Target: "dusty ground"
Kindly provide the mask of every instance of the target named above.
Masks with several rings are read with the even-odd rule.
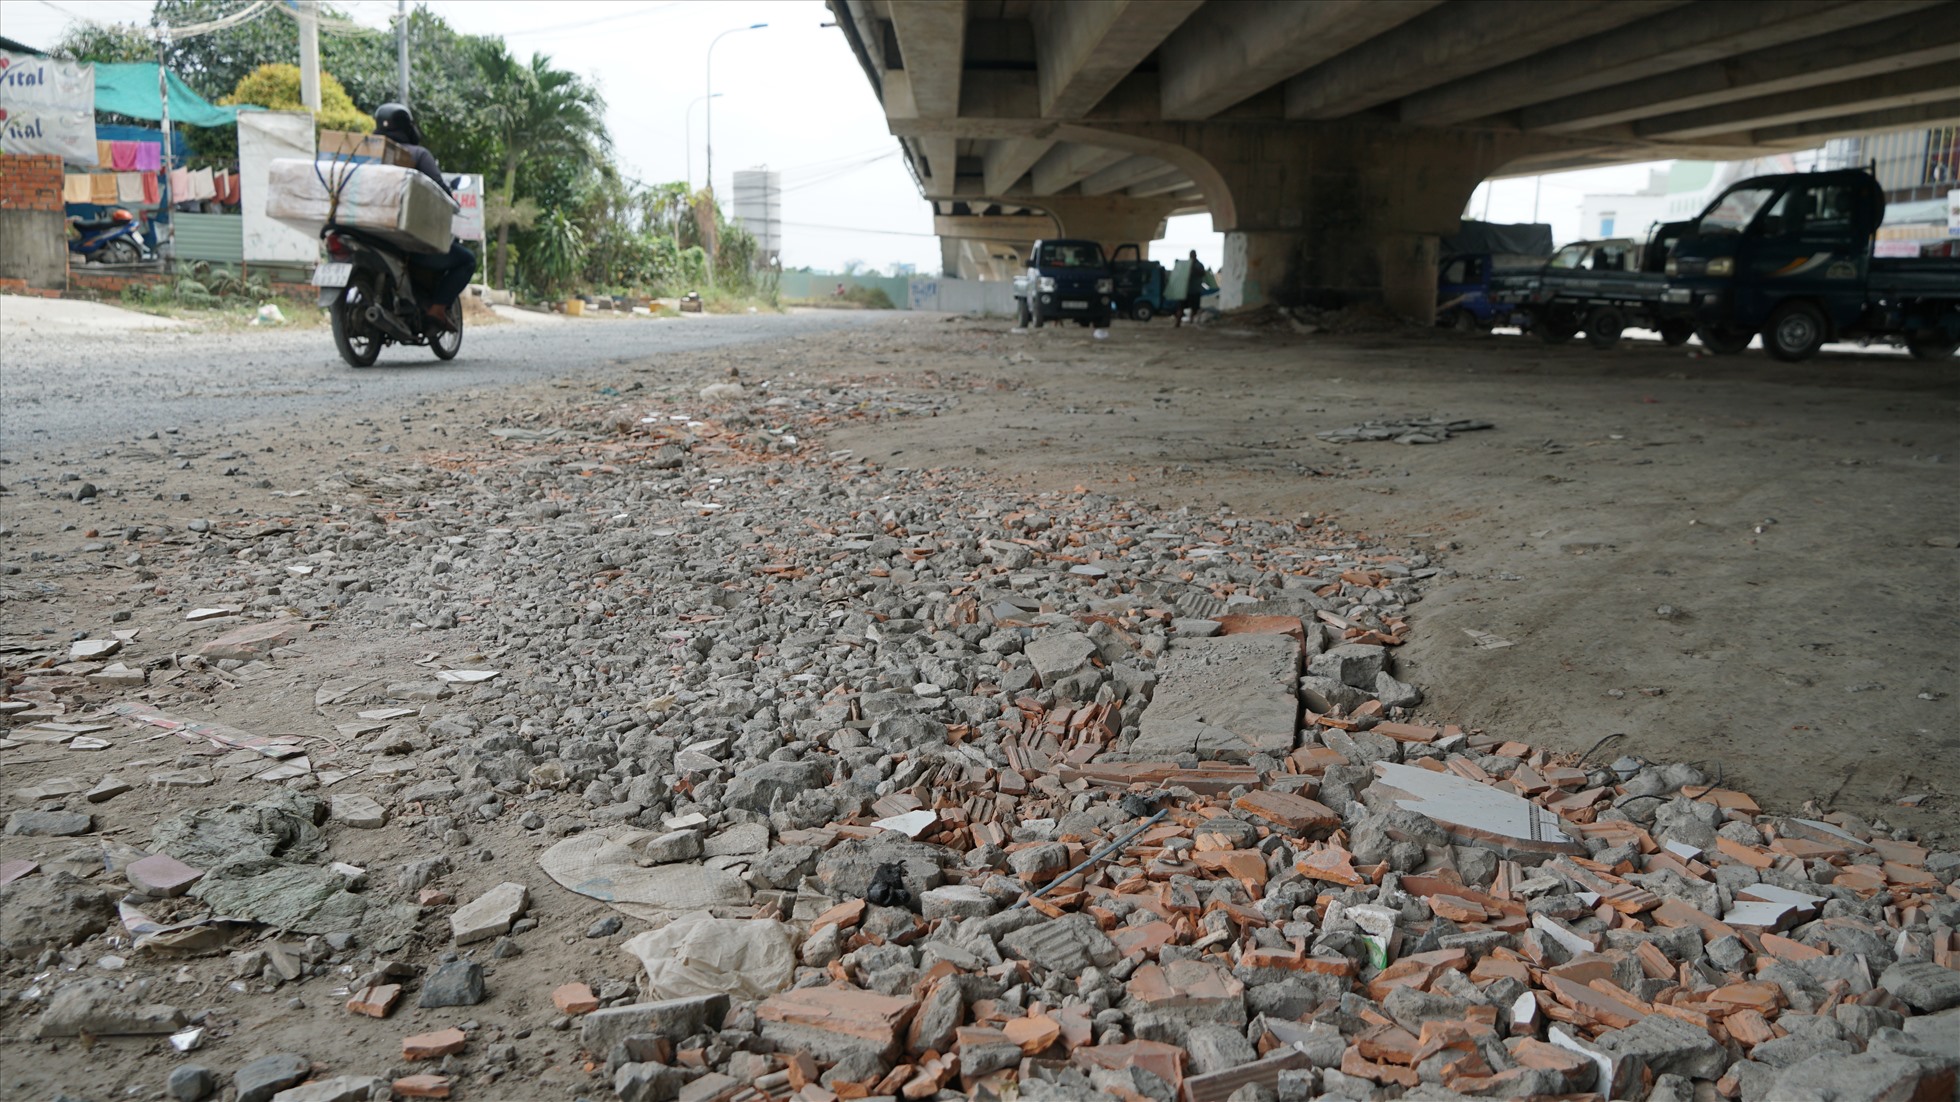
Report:
[[[944,414],[832,431],[821,442],[895,466],[968,468],[1026,490],[1098,488],[1146,501],[1247,514],[1335,514],[1346,527],[1445,552],[1401,657],[1404,676],[1427,689],[1423,713],[1558,749],[1583,750],[1620,733],[1612,751],[1698,763],[1777,810],[1813,800],[1933,834],[1953,832],[1959,787],[1960,493],[1960,373],[1896,357],[1830,353],[1802,368],[1638,345],[1614,353],[1423,333],[1347,337],[1123,325],[1104,343],[1072,328],[1012,336],[1001,323],[887,315],[829,333],[788,319],[744,319],[740,343],[645,351],[527,333],[493,372],[339,391],[324,404],[281,392],[271,418],[214,418],[150,435],[123,395],[80,387],[34,395],[34,414],[63,431],[36,437],[17,419],[0,446],[0,636],[67,638],[137,628],[143,653],[168,653],[223,629],[184,624],[182,610],[225,598],[178,587],[161,552],[131,563],[132,547],[98,534],[276,509],[279,495],[312,489],[323,472],[352,465],[386,478],[542,409],[652,386],[814,375],[958,397]],[[542,1068],[529,1082],[587,1084],[544,996],[583,964],[589,977],[632,978],[614,942],[579,936],[606,908],[544,885],[527,854],[545,844],[506,821],[480,829],[447,889],[465,899],[508,877],[532,882],[536,915],[557,948],[502,962],[480,1020]],[[220,1068],[290,1047],[350,1065],[459,1015],[407,1008],[385,1023],[345,1015],[335,975],[272,996],[223,974],[222,962],[159,976],[162,999],[210,1010]],[[399,681],[429,649],[417,635],[331,622],[282,656],[273,675],[249,682],[192,674],[160,687],[166,704],[254,731],[334,734],[313,693],[324,679],[362,674]],[[32,1043],[30,1015],[0,1011],[0,1098],[158,1097],[167,1063],[154,1042]],[[163,736],[90,755],[29,745],[0,751],[7,791],[54,776],[171,769],[188,746]],[[1406,413],[1488,419],[1496,427],[1429,446],[1323,443],[1314,433]],[[140,788],[105,806],[115,839],[139,844],[171,807],[249,797],[247,781],[176,794]],[[392,868],[427,843],[409,831],[336,832],[336,858]],[[5,837],[0,857],[58,858],[64,844]],[[224,335],[205,356],[218,364],[252,346],[249,335]],[[103,488],[92,506],[67,497],[83,479]],[[1478,648],[1467,631],[1492,632],[1514,646]],[[99,415],[116,430],[92,436],[74,428]],[[16,965],[3,986],[17,992],[33,978]]]
[[[1759,355],[1710,359],[1648,341],[1608,354],[1509,337],[1467,339],[1426,334],[1337,338],[1239,330],[1120,326],[1106,343],[1069,328],[1011,337],[990,325],[954,322],[892,343],[889,370],[987,372],[1001,388],[970,395],[950,418],[836,436],[836,443],[897,464],[976,466],[1036,488],[1103,487],[1155,501],[1269,514],[1334,513],[1350,528],[1401,535],[1419,544],[1453,544],[1450,576],[1431,587],[1419,613],[1424,628],[1402,654],[1438,716],[1571,751],[1623,732],[1611,749],[1657,760],[1698,760],[1771,803],[1792,808],[1810,799],[1929,827],[1952,819],[1960,757],[1954,693],[1960,690],[1960,480],[1960,362],[1932,366],[1892,355],[1829,353],[1796,368]],[[1487,419],[1497,427],[1429,446],[1322,443],[1315,432],[1408,414]],[[1886,804],[1930,792],[1924,817]],[[1468,631],[1492,632],[1515,646],[1478,649]]]

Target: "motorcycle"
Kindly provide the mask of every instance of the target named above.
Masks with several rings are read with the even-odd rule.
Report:
[[[319,290],[319,304],[329,311],[333,336],[340,355],[351,367],[371,367],[385,345],[427,346],[439,360],[450,361],[459,353],[462,337],[461,310],[452,312],[453,330],[438,326],[425,312],[437,274],[408,264],[399,248],[372,234],[332,224],[321,231],[329,259],[316,268],[312,281]]]
[[[69,224],[74,233],[68,240],[68,252],[81,256],[84,263],[93,262],[107,264],[133,264],[155,259],[143,236],[143,219],[126,209],[114,208],[103,221],[85,221],[77,217],[69,219]]]

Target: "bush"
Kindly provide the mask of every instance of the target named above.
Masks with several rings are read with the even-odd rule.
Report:
[[[240,80],[232,94],[219,102],[226,105],[249,104],[276,110],[296,111],[304,109],[300,92],[301,74],[297,65],[280,63],[262,65]],[[315,115],[318,128],[366,133],[372,132],[375,125],[372,118],[359,110],[338,80],[324,71],[320,75],[321,108]]]
[[[842,297],[843,301],[870,309],[897,309],[885,290],[879,287],[853,284],[849,286]]]

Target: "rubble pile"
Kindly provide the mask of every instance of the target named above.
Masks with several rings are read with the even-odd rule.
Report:
[[[1317,438],[1334,443],[1393,441],[1402,444],[1431,444],[1445,442],[1454,435],[1472,431],[1487,430],[1495,427],[1490,421],[1411,416],[1402,418],[1365,422],[1361,424],[1317,432]]]
[[[810,442],[832,418],[930,416],[935,398],[817,383],[720,394],[712,413],[674,396],[531,420],[405,472],[334,471],[284,518],[245,518],[172,539],[183,569],[237,606],[201,612],[227,629],[193,654],[146,655],[140,634],[53,658],[23,643],[8,661],[13,745],[175,738],[195,750],[149,784],[226,785],[231,804],[177,809],[137,837],[101,838],[130,785],[57,777],[10,795],[9,836],[82,838],[78,857],[0,865],[0,923],[14,1028],[44,1037],[169,1034],[181,1053],[205,1040],[156,975],[215,968],[273,989],[337,984],[350,1026],[383,1030],[399,1006],[463,1008],[453,1024],[330,1068],[229,1043],[238,1098],[527,1097],[573,1058],[626,1102],[995,1097],[1260,1102],[1326,1097],[1902,1098],[1950,1095],[1960,1058],[1960,856],[1844,814],[1771,815],[1693,765],[1563,757],[1473,729],[1423,721],[1421,690],[1395,659],[1433,564],[1419,547],[1357,537],[1328,524],[1166,512],[1088,492],[1021,495],[948,472],[885,468]],[[313,697],[336,737],[265,736],[179,717],[204,693],[274,675],[312,625],[429,633],[424,667],[324,680]],[[501,968],[557,954],[561,977],[535,995],[563,1036],[498,1023]],[[417,857],[384,870],[336,861],[332,842],[374,832],[408,837]],[[539,926],[541,891],[601,899],[617,913],[583,932]],[[608,940],[638,986],[594,976],[580,935]],[[222,1076],[180,1063],[171,1096],[202,1099]],[[476,863],[495,867],[495,887],[453,892]]]

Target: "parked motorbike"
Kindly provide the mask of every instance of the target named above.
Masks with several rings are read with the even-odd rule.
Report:
[[[429,347],[440,361],[453,360],[461,348],[462,311],[452,311],[453,331],[437,325],[425,312],[438,274],[409,265],[399,248],[371,234],[331,224],[322,233],[329,259],[316,268],[312,281],[319,289],[321,307],[328,309],[336,347],[344,360],[356,369],[373,365],[383,347],[392,344]]]
[[[132,264],[155,259],[143,236],[143,219],[126,209],[116,207],[101,221],[84,221],[78,217],[69,219],[69,224],[76,233],[67,240],[70,253],[81,256],[85,263]]]

